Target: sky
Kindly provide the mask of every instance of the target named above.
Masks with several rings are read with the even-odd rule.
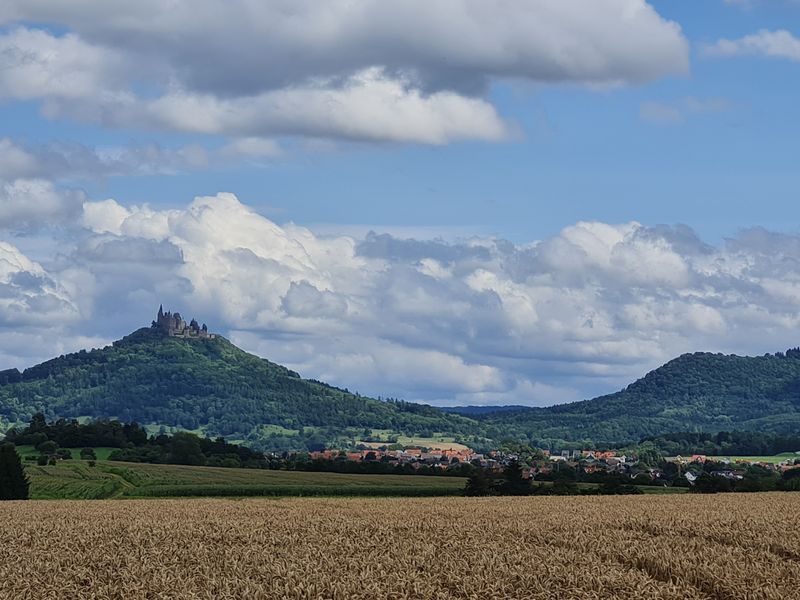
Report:
[[[5,0],[0,7],[0,369],[30,366],[55,355],[105,344],[151,322],[159,305],[197,319],[244,348],[310,376],[366,394],[446,405],[492,404],[552,405],[615,391],[680,353],[702,351],[758,355],[800,345],[800,168],[800,2],[796,0],[441,0],[219,1]]]

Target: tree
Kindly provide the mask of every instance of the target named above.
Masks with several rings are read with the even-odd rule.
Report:
[[[723,477],[715,476],[706,473],[702,473],[695,481],[690,491],[697,493],[706,493],[731,492],[731,485],[729,480]]]
[[[52,455],[56,453],[58,449],[58,445],[56,442],[48,440],[39,444],[36,448],[38,450],[43,454],[48,455]]]
[[[202,452],[199,438],[195,435],[188,433],[178,432],[173,435],[171,444],[170,461],[175,464],[196,465],[204,465],[206,461],[205,457]]]
[[[11,500],[28,499],[29,495],[29,483],[23,469],[22,463],[14,445],[9,443],[0,446],[0,500]]]
[[[466,496],[483,496],[490,495],[491,491],[490,483],[485,474],[484,469],[476,469],[469,477],[464,492]]]
[[[85,447],[87,448],[82,448],[80,452],[80,456],[81,460],[96,460],[96,455],[94,449],[89,447]]]
[[[523,478],[522,468],[518,461],[512,460],[505,467],[503,475],[504,481],[501,489],[505,495],[524,495],[529,494],[531,490],[530,481]]]

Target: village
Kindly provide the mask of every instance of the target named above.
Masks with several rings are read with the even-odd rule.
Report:
[[[748,468],[753,467],[779,475],[787,471],[800,468],[800,455],[780,462],[773,462],[741,457],[720,457],[697,454],[689,457],[678,456],[665,458],[655,465],[641,461],[635,454],[628,455],[608,450],[564,450],[556,454],[544,449],[535,449],[531,452],[519,452],[496,450],[480,453],[462,445],[444,446],[412,446],[402,447],[373,444],[369,446],[361,444],[351,451],[328,449],[307,454],[310,460],[362,463],[383,463],[390,466],[398,465],[417,470],[424,468],[439,470],[444,474],[449,470],[455,470],[462,474],[465,463],[497,475],[513,460],[521,465],[523,478],[547,480],[561,473],[573,472],[583,477],[607,474],[626,475],[643,483],[654,485],[673,485],[676,478],[685,480],[690,486],[704,471],[715,477],[733,480],[743,480]]]
[[[365,462],[379,462],[398,465],[408,465],[417,469],[427,466],[444,471],[467,463],[475,467],[499,473],[512,461],[519,462],[523,467],[523,478],[530,479],[567,467],[580,468],[586,473],[592,473],[600,471],[615,472],[625,472],[637,461],[612,451],[584,450],[565,451],[553,455],[547,450],[537,450],[532,453],[509,452],[498,450],[493,450],[483,454],[466,447],[457,448],[412,446],[391,449],[387,446],[367,447],[362,446],[358,450],[348,451],[332,449],[309,453],[309,459],[314,460]]]

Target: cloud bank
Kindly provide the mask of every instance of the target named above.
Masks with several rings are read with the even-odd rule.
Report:
[[[259,3],[237,0],[221,4],[212,0],[117,2],[34,0],[7,0],[0,9],[0,98],[41,101],[45,116],[95,122],[104,126],[146,128],[237,137],[292,136],[390,142],[441,144],[467,139],[498,141],[512,136],[515,129],[498,114],[489,97],[490,86],[499,80],[603,86],[640,83],[688,71],[688,45],[677,23],[666,21],[645,0],[546,0],[486,2],[471,0],[332,0],[323,4],[309,0],[275,0]]]
[[[124,206],[112,200],[88,202],[75,214],[57,249],[35,263],[7,242],[0,247],[0,355],[8,366],[23,366],[67,349],[77,349],[91,340],[111,340],[149,322],[159,302],[197,317],[247,349],[315,377],[372,394],[443,403],[517,403],[539,405],[575,400],[616,389],[681,352],[701,350],[760,353],[797,345],[792,333],[800,323],[800,237],[757,229],[741,232],[717,248],[704,243],[689,227],[579,222],[547,239],[520,245],[499,239],[479,238],[455,241],[403,239],[375,232],[362,237],[320,235],[292,223],[279,225],[258,214],[230,193],[198,198],[183,208],[158,210],[144,206]],[[13,355],[23,334],[31,356]]]

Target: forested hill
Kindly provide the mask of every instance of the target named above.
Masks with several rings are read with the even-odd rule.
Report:
[[[410,435],[423,435],[438,432],[467,435],[477,432],[476,421],[457,415],[449,415],[429,406],[399,402],[383,402],[303,378],[291,370],[243,351],[220,336],[210,339],[186,339],[170,337],[154,328],[143,328],[105,348],[64,355],[21,372],[14,370],[0,372],[0,418],[5,424],[26,422],[34,413],[41,412],[49,419],[61,417],[103,417],[196,430],[208,435],[222,435],[268,449],[304,449],[325,446],[343,436],[363,438],[371,429],[383,429]]]
[[[500,429],[548,446],[548,440],[585,441],[598,445],[617,445],[668,432],[689,431],[708,432],[742,430],[784,434],[800,434],[800,348],[783,353],[754,357],[705,353],[685,354],[671,361],[618,392],[590,400],[545,408],[492,413],[474,416],[488,427]]]

